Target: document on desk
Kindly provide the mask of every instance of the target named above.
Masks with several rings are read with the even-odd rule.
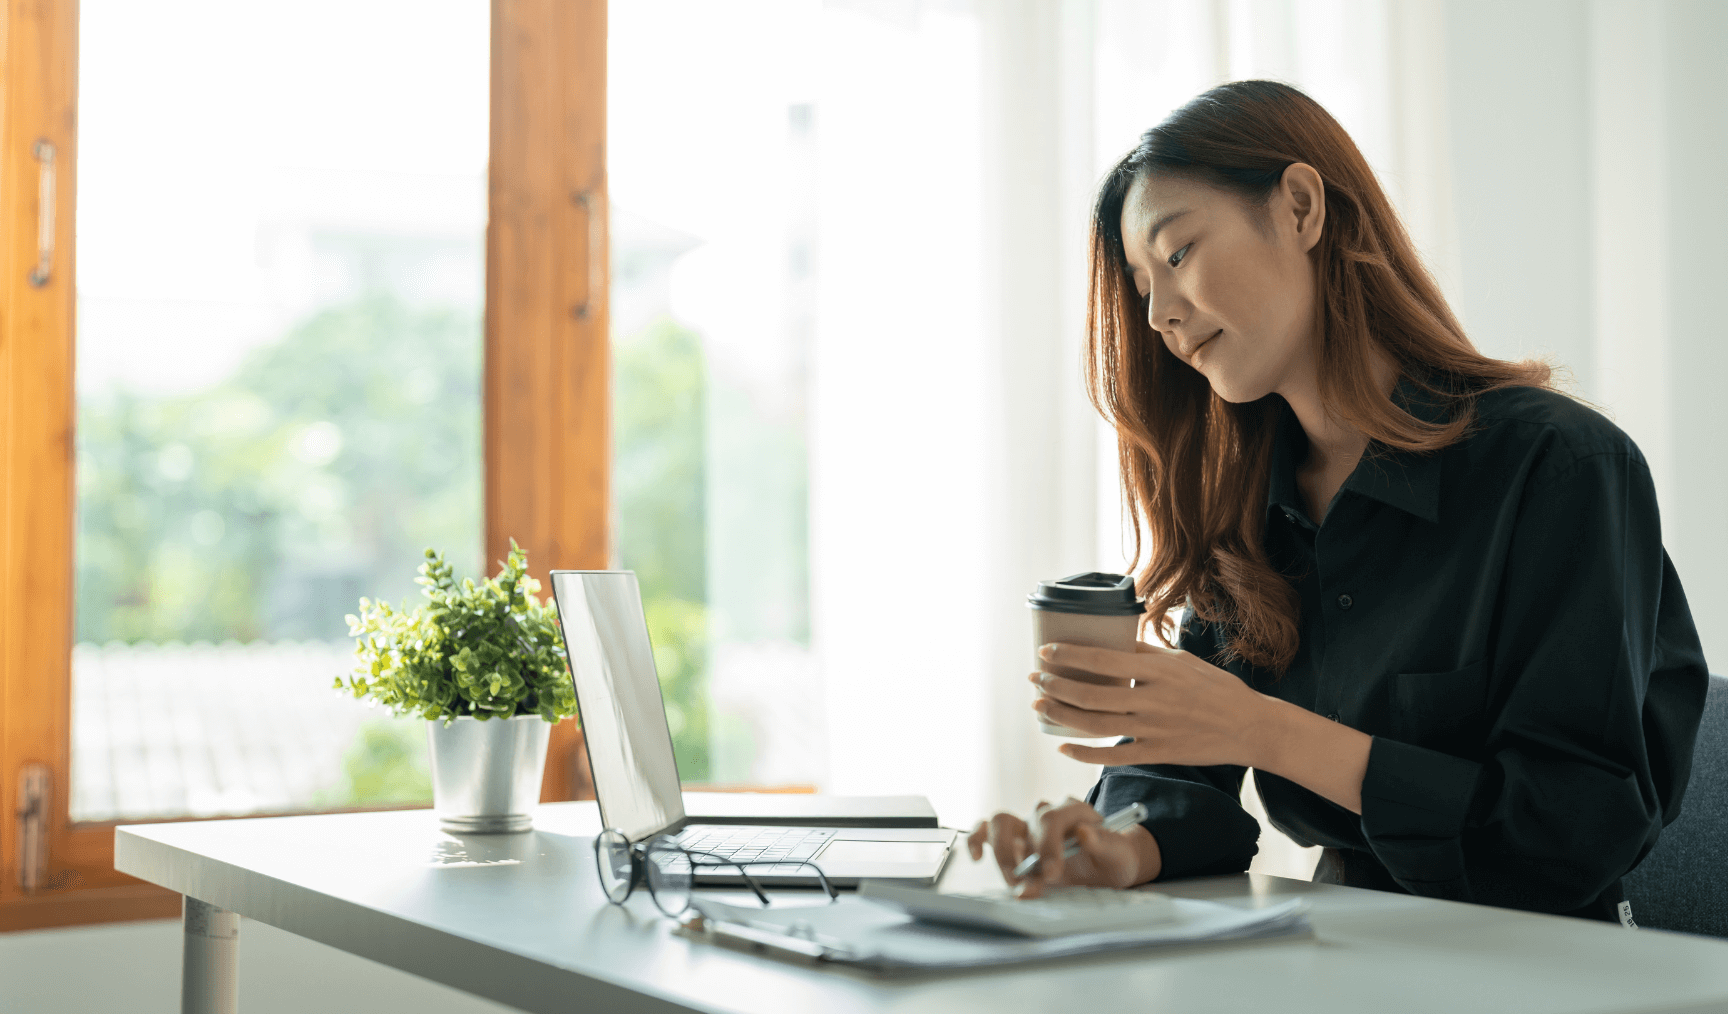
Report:
[[[971,931],[914,920],[901,911],[850,895],[832,904],[780,909],[747,907],[698,898],[693,903],[702,916],[700,927],[691,926],[685,931],[696,938],[809,960],[833,962],[883,972],[972,968],[1135,949],[1184,946],[1213,942],[1312,936],[1305,900],[1295,899],[1266,908],[1246,909],[1203,900],[1174,899],[1181,918],[1140,929],[1036,939]]]

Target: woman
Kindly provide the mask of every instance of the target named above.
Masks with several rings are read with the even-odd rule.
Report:
[[[1316,880],[1464,901],[1630,922],[1619,883],[1679,812],[1708,675],[1681,586],[1662,546],[1650,470],[1633,441],[1599,414],[1553,390],[1547,365],[1496,361],[1475,350],[1426,272],[1366,162],[1337,121],[1295,88],[1252,80],[1209,90],[1149,132],[1103,181],[1093,220],[1088,373],[1094,404],[1116,425],[1130,515],[1150,533],[1149,558],[1136,577],[1154,618],[1181,606],[1173,648],[1142,644],[1138,654],[1047,644],[1044,659],[1134,681],[1132,688],[1103,687],[1036,672],[1037,709],[1053,722],[1121,740],[1115,747],[1062,746],[1068,757],[1107,765],[1087,801],[1039,808],[1035,827],[1001,813],[970,836],[974,859],[988,842],[1005,873],[1034,847],[1043,853],[1041,881],[1119,886],[1248,868],[1259,827],[1237,802],[1248,766],[1273,824],[1300,843],[1326,847]],[[1098,813],[1144,801],[1152,816],[1122,835],[1100,832]],[[1072,838],[1083,852],[1064,863],[1060,846]]]

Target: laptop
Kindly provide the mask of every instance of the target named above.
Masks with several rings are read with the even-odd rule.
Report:
[[[704,823],[687,815],[636,576],[630,571],[552,571],[550,576],[568,655],[602,822],[636,842],[666,833],[686,847],[740,861],[753,879],[772,886],[815,886],[818,880],[801,859],[816,863],[833,886],[855,887],[861,879],[891,879],[918,884],[934,884],[953,852],[958,831],[932,827],[805,826],[763,823]],[[698,876],[701,883],[741,883],[735,867],[717,865]]]

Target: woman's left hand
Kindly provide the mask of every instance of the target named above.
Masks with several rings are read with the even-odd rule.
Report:
[[[1049,721],[1100,737],[1132,736],[1133,742],[1111,747],[1092,747],[1069,743],[1059,748],[1063,754],[1080,761],[1100,764],[1255,765],[1254,745],[1263,740],[1258,727],[1268,717],[1267,698],[1247,686],[1241,679],[1187,652],[1140,642],[1132,653],[1067,644],[1046,644],[1039,652],[1044,661],[1105,676],[1135,680],[1132,687],[1098,685],[1039,671],[1029,677],[1043,693],[1033,704]]]

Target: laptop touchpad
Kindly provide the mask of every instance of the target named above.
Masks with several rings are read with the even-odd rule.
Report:
[[[941,862],[948,848],[941,842],[893,842],[846,840],[834,840],[815,857],[819,863],[851,866],[855,864],[886,868],[876,876],[915,875],[929,875],[932,868]],[[904,868],[902,872],[890,872],[886,867]]]

